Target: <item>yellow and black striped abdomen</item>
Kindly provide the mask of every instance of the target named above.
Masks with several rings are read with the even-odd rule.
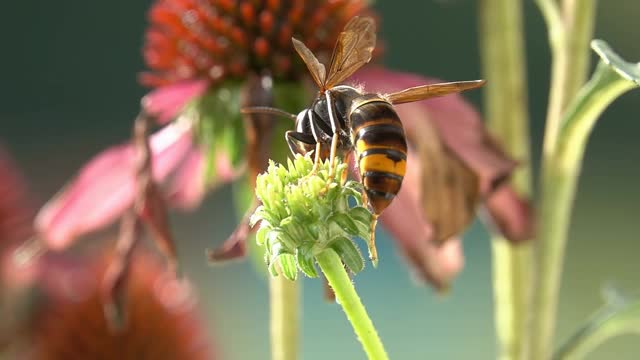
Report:
[[[362,100],[360,104],[356,101],[349,118],[352,131],[352,140],[361,178],[370,206],[375,214],[380,214],[391,202],[400,189],[406,170],[406,162],[407,146],[404,131],[399,118],[391,104],[380,98]]]

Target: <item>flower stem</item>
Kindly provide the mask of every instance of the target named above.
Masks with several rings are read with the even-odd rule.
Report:
[[[581,149],[557,149],[567,140],[566,134],[562,134],[566,123],[575,115],[576,110],[580,109],[580,97],[575,95],[584,83],[589,62],[588,44],[592,36],[596,4],[596,0],[563,0],[561,9],[558,3],[552,0],[536,0],[548,25],[552,62],[551,83],[543,149],[541,184],[541,192],[542,196],[538,222],[538,238],[535,242],[533,274],[533,295],[530,316],[531,324],[526,359],[550,359],[553,342],[561,275],[571,213],[584,150],[584,143]],[[576,150],[580,155],[571,159],[568,164],[563,164],[564,151],[575,154]],[[594,112],[596,119],[600,112]]]
[[[270,280],[270,306],[271,348],[272,360],[294,360],[298,358],[299,318],[299,281],[291,281],[281,275],[276,277],[269,276]]]
[[[531,171],[528,165],[530,161],[525,59],[524,53],[522,17],[522,0],[483,0],[480,4],[481,48],[483,64],[483,75],[488,81],[484,92],[486,116],[491,132],[499,138],[506,151],[522,164],[514,174],[512,182],[518,192],[525,197],[531,195]],[[492,240],[494,301],[496,330],[499,349],[498,359],[520,359],[523,354],[526,328],[525,324],[529,295],[527,291],[531,276],[531,243],[513,245],[500,236],[495,235]]]
[[[333,250],[328,248],[315,257],[321,269],[335,293],[337,301],[340,303],[357,336],[370,360],[388,359],[386,352],[374,326],[361,302],[338,254]]]
[[[535,261],[537,276],[534,280],[534,289],[532,323],[532,334],[529,359],[549,359],[551,355],[559,292],[565,248],[567,243],[571,212],[586,145],[588,138],[597,118],[615,98],[634,87],[634,83],[622,78],[608,65],[600,63],[593,77],[581,90],[565,113],[559,133],[557,146],[553,157],[546,158],[543,164],[542,189],[542,200],[538,232],[539,238],[536,244]]]

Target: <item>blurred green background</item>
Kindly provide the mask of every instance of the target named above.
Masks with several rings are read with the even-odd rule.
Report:
[[[13,1],[5,3],[0,14],[0,75],[0,137],[26,172],[37,200],[44,201],[55,193],[87,159],[105,147],[126,140],[144,90],[136,83],[136,74],[144,68],[140,53],[149,1],[56,1]],[[640,293],[638,219],[640,212],[640,152],[638,146],[640,95],[639,91],[622,96],[601,118],[589,144],[575,211],[560,304],[559,339],[564,339],[601,303],[600,290],[607,282],[633,293]],[[416,283],[381,228],[378,244],[382,263],[377,270],[369,266],[354,281],[393,359],[495,359],[492,306],[491,263],[487,234],[477,223],[465,235],[466,267],[449,294],[443,297]],[[174,215],[180,253],[187,272],[198,284],[203,310],[214,336],[226,360],[268,359],[268,300],[266,283],[248,261],[210,268],[205,261],[204,249],[220,243],[233,230],[236,220],[227,207],[231,200],[229,187],[211,195],[197,213]],[[381,35],[386,45],[385,64],[392,68],[455,80],[479,78],[477,1],[467,0],[414,1],[378,1],[375,6],[382,16]],[[364,356],[339,306],[323,303],[321,281],[304,281],[303,359],[360,359]],[[526,1],[526,38],[530,86],[530,103],[534,153],[539,153],[547,99],[549,54],[542,20],[532,1]],[[626,60],[640,60],[637,26],[640,11],[640,1],[608,0],[599,2],[596,36],[607,40]],[[612,340],[592,354],[589,359],[638,359],[640,351],[639,339],[628,336]],[[481,104],[481,90],[467,95],[475,104]]]

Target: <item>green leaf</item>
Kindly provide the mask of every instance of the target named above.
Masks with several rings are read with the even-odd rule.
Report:
[[[291,254],[285,253],[278,256],[278,260],[283,274],[286,278],[290,280],[295,281],[297,278],[298,269],[297,268],[295,256]]]
[[[640,300],[626,301],[616,304],[609,304],[595,314],[562,346],[558,350],[552,359],[558,360],[581,359],[607,340],[617,336],[630,333],[640,335]]]
[[[357,236],[363,239],[369,239],[371,230],[372,214],[367,208],[360,206],[351,208],[349,211],[349,215],[354,221],[357,227],[358,227]]]
[[[348,214],[340,213],[336,213],[329,217],[328,222],[333,222],[337,223],[340,227],[351,235],[355,235],[358,234],[358,228],[356,224]]]
[[[589,81],[581,88],[564,113],[558,138],[558,142],[553,159],[557,163],[556,167],[560,169],[572,169],[581,165],[588,139],[599,117],[610,104],[622,94],[640,85],[640,64],[633,64],[622,60],[603,40],[593,40],[592,45],[593,49],[602,57]]]
[[[349,239],[345,237],[339,237],[331,243],[331,248],[339,255],[343,262],[353,273],[357,273],[361,271],[364,267],[364,261],[362,256],[360,252],[353,242]]]
[[[256,235],[256,241],[257,245],[261,246],[264,245],[266,239],[270,230],[268,226],[262,226],[257,230]]]
[[[627,62],[611,49],[611,47],[603,40],[596,39],[591,42],[591,47],[600,57],[602,61],[612,67],[619,75],[628,80],[634,82],[640,87],[640,64]]]
[[[306,249],[308,250],[303,250],[298,252],[297,259],[299,268],[303,273],[309,277],[314,278],[319,277],[315,265],[315,260],[312,253],[310,249]]]

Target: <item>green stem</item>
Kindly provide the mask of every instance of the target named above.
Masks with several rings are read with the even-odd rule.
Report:
[[[561,13],[556,3],[552,0],[537,0],[538,4],[549,26],[549,38],[552,55],[551,83],[543,148],[545,156],[552,156],[557,140],[558,134],[565,109],[585,81],[589,64],[589,43],[593,34],[593,24],[595,16],[596,0],[564,0]]]
[[[542,196],[538,221],[538,238],[535,243],[533,293],[532,305],[530,315],[531,324],[526,358],[546,360],[550,358],[555,325],[561,275],[571,213],[584,150],[584,142],[581,149],[557,150],[567,139],[566,134],[561,134],[567,121],[577,114],[571,114],[580,109],[580,99],[586,94],[575,99],[577,90],[583,85],[589,62],[588,45],[592,35],[596,4],[596,0],[563,0],[562,13],[554,0],[536,0],[549,26],[549,38],[552,55],[551,83],[543,149],[541,185]],[[580,154],[565,165],[562,159],[566,153],[576,152]],[[569,102],[573,103],[567,112]]]
[[[571,100],[578,92],[587,79],[590,63],[590,52],[589,45],[592,40],[597,0],[564,0],[562,4],[563,6],[563,12],[567,26],[568,31],[565,44],[570,68],[567,74],[564,90],[567,102]]]
[[[612,101],[626,91],[634,87],[634,83],[620,77],[610,66],[600,63],[593,77],[583,88],[565,114],[559,134],[557,148],[553,157],[546,158],[543,163],[542,190],[542,202],[539,214],[539,238],[536,243],[535,260],[535,272],[538,276],[534,280],[534,289],[531,330],[530,359],[549,359],[551,355],[564,253],[567,242],[571,213],[585,148],[589,135],[598,117]]]
[[[357,294],[340,258],[336,252],[329,248],[317,255],[316,259],[329,284],[332,288],[336,296],[337,300],[342,307],[356,334],[370,360],[388,359],[386,352],[374,326]]]
[[[531,180],[527,100],[522,18],[522,0],[483,0],[480,4],[481,45],[483,65],[483,75],[488,81],[484,91],[486,115],[491,132],[499,138],[506,151],[522,164],[514,174],[512,181],[517,191],[523,196],[531,196]],[[496,330],[498,342],[498,359],[520,359],[524,353],[524,342],[526,338],[526,318],[528,303],[528,287],[531,275],[531,244],[512,245],[499,235],[492,238],[494,302]]]
[[[270,280],[270,301],[271,307],[270,311],[271,343],[271,348],[272,360],[294,360],[298,358],[299,316],[299,281],[290,281],[281,275],[276,277],[269,276]]]

